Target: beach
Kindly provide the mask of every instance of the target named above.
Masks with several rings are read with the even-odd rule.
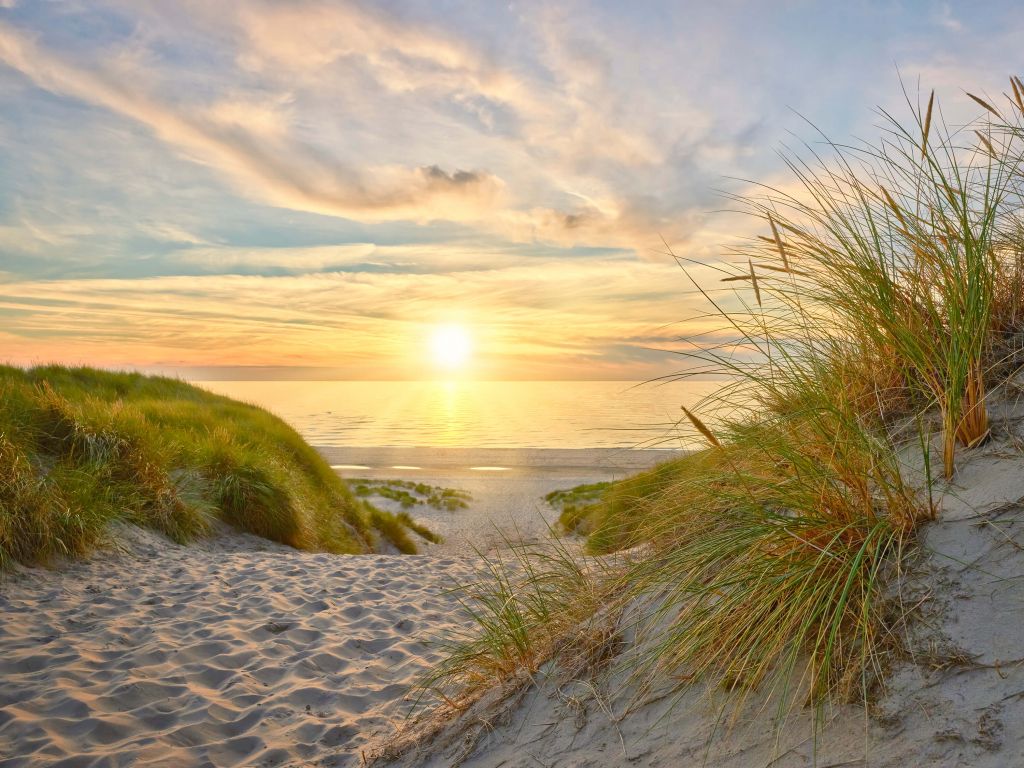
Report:
[[[341,556],[301,552],[250,536],[230,533],[191,546],[178,546],[156,534],[125,527],[119,539],[121,551],[98,552],[90,559],[53,570],[25,569],[7,578],[0,593],[0,672],[0,766],[232,766],[359,765],[359,748],[391,731],[403,716],[402,700],[412,682],[440,657],[432,642],[466,623],[450,590],[454,579],[471,579],[476,561],[465,557],[376,555]]]
[[[1024,768],[1024,78],[1015,72],[1024,20],[1022,3],[494,3],[332,0],[161,3],[0,1],[0,313],[0,768]]]
[[[322,450],[331,463],[358,465],[361,476],[404,477],[469,490],[474,496],[467,509],[415,514],[447,537],[442,545],[426,545],[424,555],[338,555],[304,552],[222,528],[218,536],[182,547],[154,532],[119,525],[113,546],[53,568],[20,568],[5,576],[0,591],[0,670],[0,767],[15,768],[42,766],[353,766],[405,721],[408,688],[442,656],[436,642],[470,626],[451,587],[473,578],[481,564],[473,549],[501,546],[501,535],[543,536],[555,515],[541,500],[547,491],[618,476],[662,455],[631,456],[609,451],[517,452],[354,450]],[[419,466],[423,469],[394,470],[391,465]]]
[[[419,509],[414,516],[446,534],[443,544],[423,544],[424,555],[338,555],[303,552],[222,526],[217,535],[182,547],[154,532],[117,524],[112,545],[52,568],[18,568],[2,577],[0,638],[0,768],[51,766],[267,766],[502,766],[713,765],[721,768],[766,765],[794,768],[813,764],[899,766],[922,755],[923,764],[1005,766],[1024,758],[1018,737],[1024,652],[1012,613],[1021,604],[1020,459],[1006,453],[1006,440],[973,455],[941,498],[941,520],[924,529],[921,552],[903,588],[916,613],[907,655],[894,666],[869,708],[838,704],[827,710],[819,743],[813,737],[812,708],[789,711],[782,731],[758,694],[736,709],[738,698],[668,679],[648,690],[623,671],[565,679],[556,664],[496,687],[464,713],[432,721],[428,712],[413,709],[409,688],[444,656],[439,643],[474,628],[451,588],[482,575],[482,554],[505,546],[504,536],[539,541],[556,515],[541,499],[549,490],[621,476],[662,457],[611,451],[471,451],[428,449],[320,449],[338,472],[354,477],[405,478],[471,491],[473,498],[466,510]],[[645,647],[636,637],[620,649],[623,659]]]
[[[542,498],[552,491],[589,483],[617,480],[678,455],[676,451],[657,450],[583,449],[399,447],[360,448],[318,447],[319,452],[346,481],[356,478],[405,480],[467,491],[472,497],[467,509],[451,512],[419,506],[410,511],[413,517],[445,537],[443,544],[428,547],[431,552],[472,553],[476,548],[485,551],[506,541],[531,541],[548,536],[558,514]],[[373,498],[373,503],[393,511],[401,511],[400,505],[385,499]]]

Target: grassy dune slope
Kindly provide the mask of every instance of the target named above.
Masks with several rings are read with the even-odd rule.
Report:
[[[647,535],[645,520],[659,517],[665,495],[671,495],[680,477],[686,475],[687,469],[708,460],[708,452],[699,452],[660,464],[592,491],[588,485],[548,495],[548,501],[559,510],[559,524],[564,532],[587,536],[586,547],[591,553],[605,553],[627,548],[644,541]]]
[[[607,553],[644,544],[620,557],[581,566],[538,553],[521,552],[522,580],[468,585],[468,601],[478,608],[479,637],[452,655],[428,681],[441,702],[463,704],[500,670],[525,668],[531,675],[560,649],[579,647],[578,627],[592,626],[588,616],[626,615],[633,605],[650,606],[625,629],[647,641],[636,672],[652,678],[694,681],[734,692],[739,703],[754,690],[764,691],[782,714],[806,702],[864,701],[901,647],[906,608],[892,596],[920,527],[935,517],[934,492],[954,477],[961,456],[991,439],[989,411],[1024,365],[1024,82],[1016,78],[999,106],[972,96],[985,113],[966,129],[946,127],[934,96],[908,101],[910,118],[901,123],[887,115],[880,139],[853,147],[830,143],[785,156],[796,183],[787,187],[763,186],[735,203],[758,224],[758,232],[729,251],[737,261],[704,263],[675,256],[708,307],[696,320],[719,325],[709,342],[686,352],[690,376],[713,374],[724,381],[720,391],[683,416],[708,448],[602,489],[584,488],[548,498],[562,508],[562,527],[587,535],[590,552]],[[564,606],[556,624],[547,619],[552,605]],[[602,578],[577,578],[581,568]]]
[[[217,518],[239,529],[302,549],[349,553],[373,551],[385,539],[403,551],[416,551],[405,523],[355,498],[328,465],[292,428],[268,412],[167,378],[51,366],[26,370],[0,366],[0,569],[13,562],[45,562],[54,556],[82,554],[101,541],[109,522],[120,520],[155,529],[181,543],[208,534]]]

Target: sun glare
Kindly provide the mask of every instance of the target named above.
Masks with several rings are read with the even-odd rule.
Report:
[[[446,325],[438,328],[434,331],[431,341],[431,348],[434,361],[438,366],[450,370],[461,368],[468,361],[471,350],[471,340],[466,330],[460,326],[454,325]]]

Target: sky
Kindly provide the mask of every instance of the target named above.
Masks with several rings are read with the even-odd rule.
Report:
[[[429,351],[435,328],[463,327],[473,345],[465,376],[502,379],[647,379],[686,368],[679,355],[705,327],[691,284],[667,252],[710,263],[727,258],[729,243],[750,234],[750,220],[731,212],[723,193],[744,194],[756,183],[787,184],[780,149],[823,133],[842,141],[878,135],[878,106],[906,116],[901,87],[935,89],[947,116],[969,118],[979,111],[963,92],[999,94],[1009,74],[1023,71],[1024,7],[1006,3],[842,2],[516,2],[264,0],[0,0],[0,361],[23,365],[56,362],[245,378],[421,379],[439,375]]]

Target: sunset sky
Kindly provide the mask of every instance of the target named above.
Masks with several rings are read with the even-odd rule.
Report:
[[[438,326],[464,328],[473,344],[467,375],[489,378],[645,378],[674,372],[683,362],[667,353],[700,327],[679,322],[699,310],[685,277],[663,250],[662,237],[686,257],[714,260],[748,224],[722,212],[721,190],[743,192],[745,179],[787,184],[778,152],[783,143],[815,136],[801,115],[838,140],[874,136],[878,104],[902,114],[899,75],[911,90],[936,88],[948,120],[977,114],[962,90],[999,94],[1010,72],[1023,70],[1024,16],[1016,3],[778,2],[384,2],[68,0],[0,0],[0,360],[23,364],[55,361],[250,376],[384,379],[431,377],[430,341]]]

